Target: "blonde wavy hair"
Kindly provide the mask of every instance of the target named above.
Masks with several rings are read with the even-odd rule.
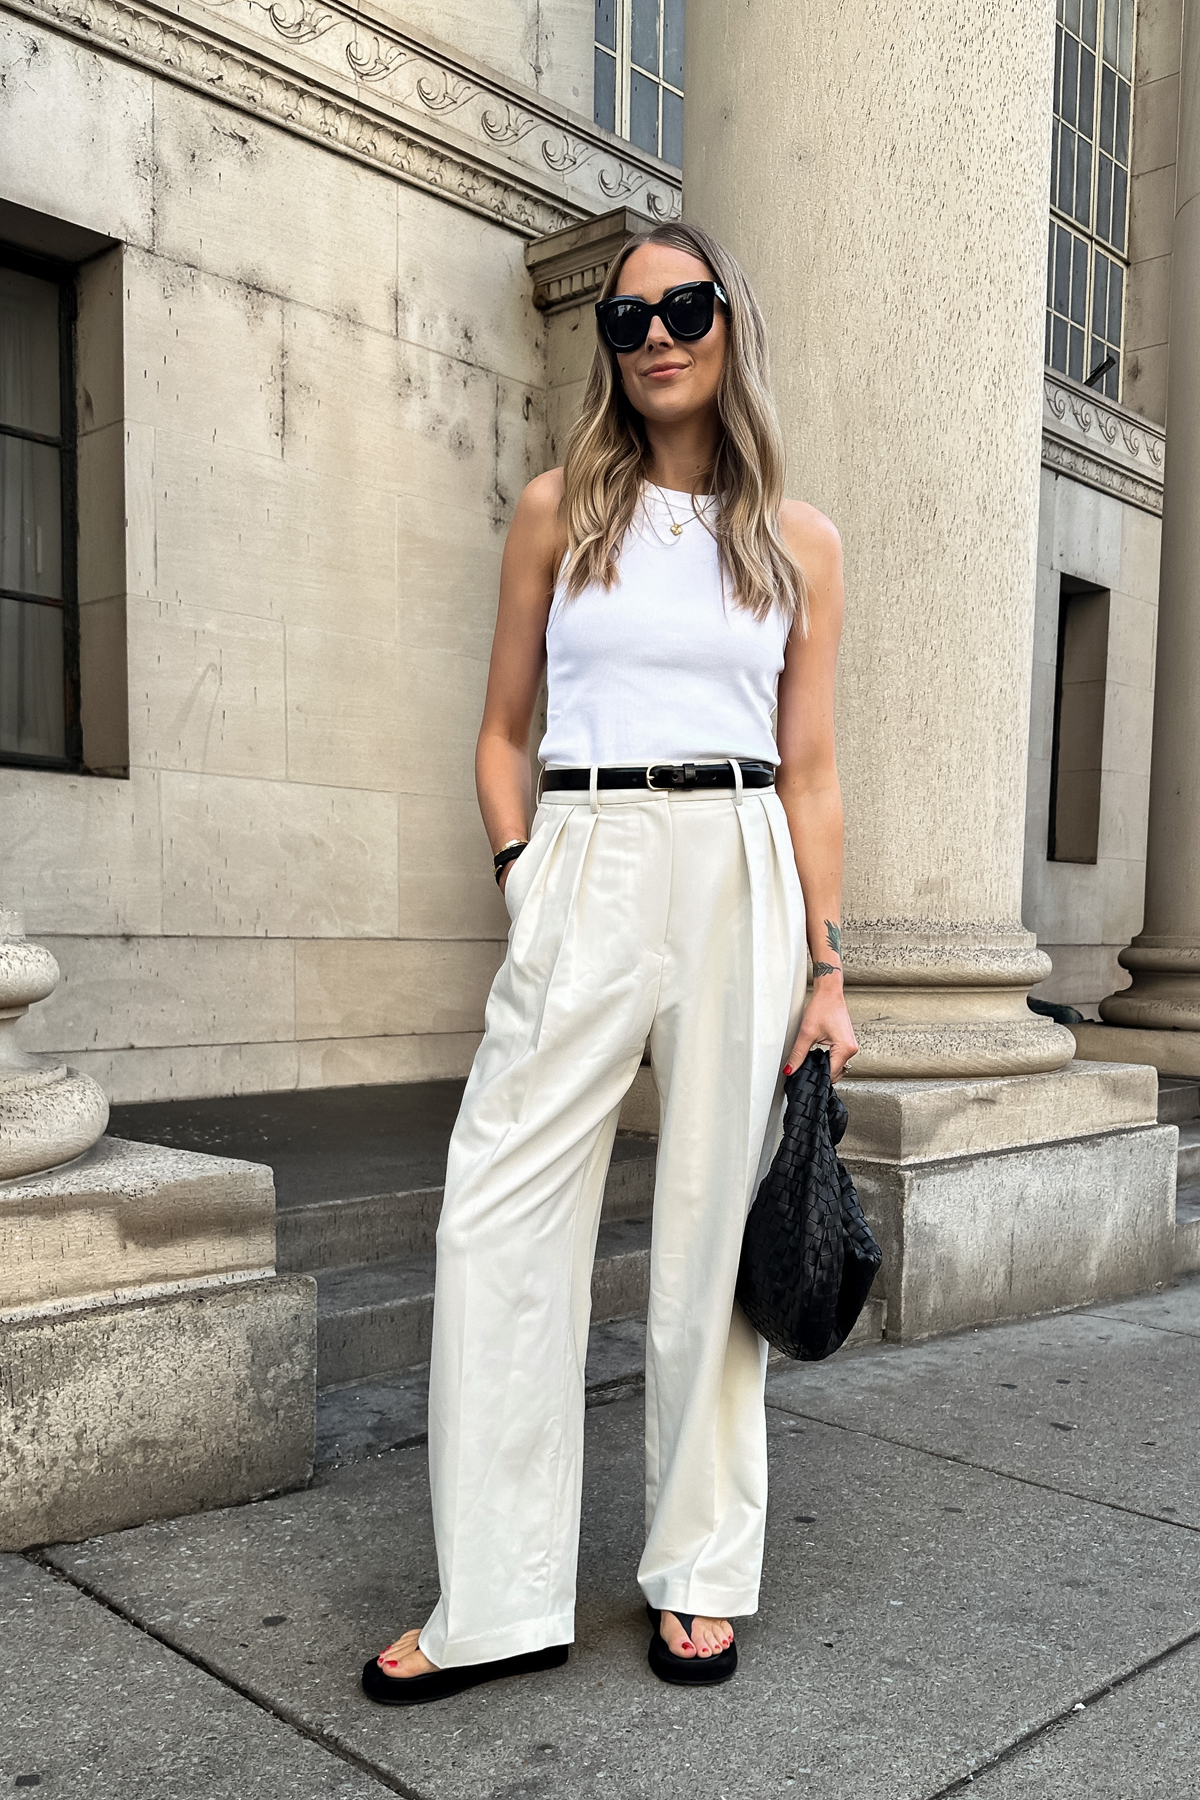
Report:
[[[804,572],[783,539],[779,524],[785,461],[781,432],[769,386],[765,322],[743,271],[716,240],[699,227],[675,221],[628,240],[609,268],[600,298],[617,293],[624,265],[634,250],[645,244],[662,244],[700,258],[727,295],[727,348],[716,397],[722,432],[707,488],[718,497],[718,511],[709,527],[717,542],[723,579],[728,579],[734,602],[761,620],[776,606],[806,635],[808,628],[808,595]],[[609,589],[617,580],[620,549],[641,498],[649,452],[643,419],[625,397],[616,357],[598,337],[580,412],[566,446],[562,508],[569,550],[566,595],[573,598],[592,582]]]

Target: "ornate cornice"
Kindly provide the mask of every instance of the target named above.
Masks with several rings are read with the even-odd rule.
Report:
[[[4,0],[5,7],[348,156],[364,161],[531,238],[567,227],[636,197],[638,206],[656,220],[679,215],[678,172],[540,96],[453,52],[401,29],[368,7],[329,0],[138,0]]]
[[[1088,389],[1055,375],[1046,374],[1044,384],[1042,465],[1158,516],[1162,511],[1166,432],[1127,409],[1099,401]]]
[[[578,225],[572,225],[528,244],[523,255],[534,282],[533,304],[541,311],[552,313],[581,304],[599,294],[611,261],[629,237],[649,231],[656,221],[634,209],[622,206]]]

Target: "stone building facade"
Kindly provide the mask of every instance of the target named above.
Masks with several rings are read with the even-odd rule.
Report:
[[[558,460],[594,345],[591,302],[627,232],[686,212],[720,235],[745,264],[768,315],[792,490],[831,514],[845,542],[848,608],[839,679],[848,1000],[859,1036],[843,1149],[886,1257],[872,1327],[897,1341],[1140,1289],[1200,1264],[1200,1205],[1176,1207],[1177,1132],[1158,1120],[1159,1077],[1200,1074],[1200,0],[1014,0],[1005,8],[804,1],[615,0],[0,0],[0,1107],[1,1423],[14,1452],[0,1490],[0,1545],[11,1549],[302,1483],[311,1469],[319,1332],[310,1264],[280,1259],[270,1172],[251,1163],[100,1139],[107,1103],[377,1085],[466,1073],[507,929],[474,799],[472,772],[504,533],[523,482]],[[650,1130],[657,1110],[645,1070],[631,1099]]]
[[[118,1101],[409,1080],[466,1071],[506,929],[475,807],[471,769],[503,535],[523,481],[556,459],[591,349],[590,299],[629,224],[689,212],[729,239],[768,309],[793,488],[832,513],[846,540],[849,602],[841,691],[851,998],[862,1033],[859,1078],[1003,1077],[1065,1068],[1073,1042],[1025,1004],[1029,989],[1089,1015],[1129,978],[1116,959],[1143,925],[1167,404],[1175,431],[1196,432],[1194,376],[1167,352],[1194,287],[1177,244],[1195,172],[1197,26],[1181,0],[1033,0],[981,17],[939,1],[919,31],[892,6],[730,9],[727,0],[688,0],[685,66],[677,0],[502,0],[485,11],[450,0],[3,0],[5,149],[0,235],[11,269],[60,281],[76,314],[63,416],[76,469],[77,532],[63,582],[68,696],[59,746],[8,720],[0,758],[4,898],[60,960],[62,985],[27,1026],[26,1048],[66,1052]],[[1054,290],[1055,231],[1081,248],[1084,298]]]

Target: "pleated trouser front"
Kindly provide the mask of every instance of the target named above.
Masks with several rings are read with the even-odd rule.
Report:
[[[635,793],[547,794],[505,890],[513,925],[451,1144],[440,1227],[429,1404],[429,1458],[441,1596],[419,1642],[439,1667],[491,1660],[573,1640],[591,1272],[618,1109],[649,1044],[662,1110],[654,1201],[646,1369],[646,1543],[637,1578],[651,1605],[700,1614],[742,1616],[756,1611],[766,1506],[765,1344],[733,1303],[744,1218],[778,1137],[782,1065],[800,1018],[806,970],[803,902],[783,807],[773,792]]]

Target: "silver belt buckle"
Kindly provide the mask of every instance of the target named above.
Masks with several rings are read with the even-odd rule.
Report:
[[[669,791],[673,789],[685,789],[695,787],[697,783],[696,765],[689,763],[676,764],[660,763],[646,765],[646,781],[649,791]],[[668,781],[659,785],[653,778],[655,769],[662,771],[670,771],[672,778]]]

